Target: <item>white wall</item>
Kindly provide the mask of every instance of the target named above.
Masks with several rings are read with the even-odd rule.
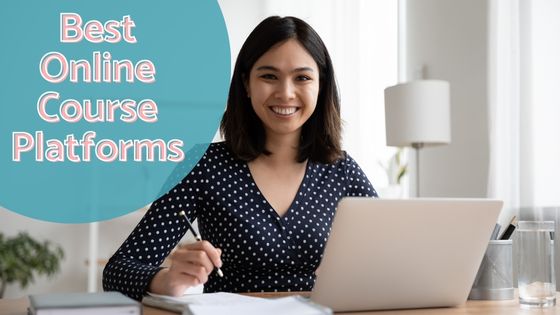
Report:
[[[264,18],[263,13],[265,9],[265,3],[261,0],[217,0],[222,11],[228,30],[228,34],[230,43],[231,59],[232,71],[239,51],[246,38],[258,23]],[[235,25],[235,27],[230,26]]]
[[[426,66],[426,79],[440,79],[449,81],[451,86],[451,144],[446,146],[422,149],[420,153],[420,178],[421,196],[442,197],[486,197],[486,192],[489,156],[489,147],[487,120],[487,66],[488,2],[484,0],[407,0],[406,5],[406,32],[408,41],[405,56],[407,67],[407,78],[412,80],[418,67]]]

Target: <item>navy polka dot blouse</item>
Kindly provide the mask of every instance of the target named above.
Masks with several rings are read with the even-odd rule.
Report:
[[[308,161],[304,178],[290,207],[284,216],[280,217],[263,196],[256,185],[249,170],[247,163],[234,158],[224,143],[213,143],[208,149],[197,165],[178,185],[153,203],[150,209],[128,238],[109,261],[104,271],[103,284],[105,290],[116,290],[136,299],[141,299],[154,275],[160,270],[161,263],[187,231],[184,221],[177,213],[184,209],[191,221],[197,218],[201,236],[222,250],[223,279],[213,272],[204,286],[204,292],[257,292],[280,291],[308,291],[313,288],[316,270],[320,263],[338,202],[343,196],[364,196],[377,197],[377,193],[357,163],[349,156],[332,164],[321,164]]]

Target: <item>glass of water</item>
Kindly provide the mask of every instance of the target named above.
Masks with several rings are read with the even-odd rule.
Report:
[[[547,307],[556,305],[556,293],[554,263],[554,247],[553,243],[554,235],[554,221],[519,221],[516,233],[516,240],[519,251],[518,268],[518,280],[519,298],[521,306],[532,308],[535,307]]]

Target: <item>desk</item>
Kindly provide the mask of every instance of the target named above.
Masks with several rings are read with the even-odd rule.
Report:
[[[373,314],[378,315],[434,315],[447,314],[451,315],[468,314],[501,315],[520,315],[537,314],[541,315],[560,314],[560,305],[554,308],[529,310],[521,309],[517,299],[512,300],[500,301],[468,301],[464,304],[460,306],[452,308],[423,309],[409,310],[379,311],[352,313],[335,313],[342,315],[369,315]],[[28,299],[25,297],[17,299],[0,299],[0,315],[27,315],[26,311],[28,304]],[[170,312],[150,307],[144,306],[143,315],[177,315],[177,313]],[[267,294],[252,294],[253,296],[272,297],[284,296],[286,294],[277,294],[269,293]]]

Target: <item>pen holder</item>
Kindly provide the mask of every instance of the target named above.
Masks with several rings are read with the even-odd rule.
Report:
[[[468,299],[475,300],[506,300],[514,298],[512,258],[512,240],[491,240],[489,244],[477,274]]]

